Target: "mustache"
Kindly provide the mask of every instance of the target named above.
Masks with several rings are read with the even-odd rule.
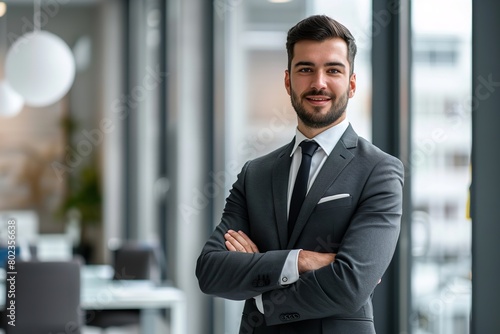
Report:
[[[334,94],[326,92],[327,91],[321,90],[312,89],[312,90],[306,92],[301,95],[302,98],[304,98],[307,96],[326,96],[332,99],[332,100],[335,99],[336,96]]]

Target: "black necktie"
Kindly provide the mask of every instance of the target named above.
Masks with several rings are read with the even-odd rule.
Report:
[[[288,234],[290,238],[292,232],[299,212],[306,195],[307,191],[307,186],[308,182],[311,162],[312,157],[319,145],[313,141],[303,141],[300,145],[302,149],[302,158],[295,182],[291,199],[290,206],[288,222]]]

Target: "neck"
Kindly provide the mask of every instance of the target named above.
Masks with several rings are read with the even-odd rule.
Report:
[[[343,121],[346,117],[345,112],[341,117],[334,122],[324,127],[318,128],[310,127],[306,125],[299,119],[298,120],[298,125],[297,127],[300,132],[309,139],[311,139],[315,137],[321,133],[337,125]]]

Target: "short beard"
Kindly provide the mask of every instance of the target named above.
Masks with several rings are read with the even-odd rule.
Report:
[[[299,98],[291,87],[291,102],[300,120],[307,126],[311,128],[324,128],[336,122],[344,113],[347,107],[348,101],[349,87],[345,93],[338,98],[334,95],[322,91],[312,90],[302,94],[302,100],[307,96],[321,95],[331,97],[332,106],[325,116],[320,113],[322,107],[313,107],[314,111],[309,113],[304,107]]]

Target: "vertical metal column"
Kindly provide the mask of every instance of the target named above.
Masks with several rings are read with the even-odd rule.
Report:
[[[123,208],[124,212],[123,217],[123,238],[128,239],[131,233],[132,201],[130,194],[134,191],[130,176],[132,169],[129,162],[132,160],[130,152],[131,142],[130,138],[131,128],[130,118],[128,117],[124,119],[123,134],[123,143],[122,147],[123,163],[123,195],[122,193],[124,207]],[[129,53],[130,47],[130,40],[129,36],[130,32],[130,0],[123,0],[123,26],[124,32],[123,37],[123,59],[123,88],[124,92],[128,92],[131,84],[130,71],[129,67],[130,61],[130,57]],[[124,115],[129,115],[130,111],[129,107],[125,105]]]
[[[212,220],[213,189],[214,183],[210,176],[213,164],[213,120],[214,114],[213,103],[214,80],[213,68],[214,62],[213,55],[214,49],[213,24],[214,2],[202,0],[173,0],[167,2],[167,26],[166,30],[168,63],[167,64],[168,109],[167,148],[169,153],[167,164],[171,186],[168,195],[167,203],[169,210],[165,213],[168,221],[167,231],[168,264],[173,282],[185,292],[189,314],[188,333],[211,333],[212,309],[212,299],[201,292],[195,275],[196,260],[209,232],[213,229]]]
[[[500,45],[492,39],[500,30],[500,21],[497,16],[500,11],[500,2],[492,0],[472,1],[473,14],[472,29],[473,52],[472,57],[472,72],[473,76],[471,104],[472,110],[472,133],[473,137],[472,150],[472,187],[471,191],[472,215],[472,311],[471,334],[500,333],[500,318],[498,314],[500,295],[499,281],[500,271],[498,256],[500,252],[500,208],[499,203],[500,175],[499,171],[500,159],[500,150],[496,147],[500,141],[500,61]]]
[[[373,78],[372,89],[372,133],[373,143],[385,151],[401,159],[405,165],[405,182],[402,227],[399,243],[393,260],[376,291],[374,297],[375,324],[378,333],[410,333],[409,321],[411,309],[411,298],[410,284],[411,280],[410,227],[411,200],[410,165],[410,84],[411,80],[410,61],[411,22],[410,17],[410,0],[373,0],[372,31],[372,72]]]
[[[169,95],[168,90],[167,80],[163,80],[160,84],[160,91],[164,93],[159,96],[159,123],[158,128],[159,134],[158,157],[158,169],[159,179],[156,183],[161,182],[161,193],[157,194],[158,198],[157,217],[158,230],[160,237],[160,241],[165,262],[169,255],[167,245],[168,241],[167,232],[167,224],[173,223],[167,220],[168,216],[167,211],[170,209],[167,204],[167,198],[170,185],[168,163],[169,158],[168,139],[167,131],[168,131],[168,108],[167,100]],[[166,73],[168,61],[167,42],[167,5],[163,0],[158,3],[161,14],[160,45],[160,61],[159,65],[161,73]],[[166,269],[168,264],[164,263],[162,266],[161,275],[162,281],[169,278],[170,274]]]
[[[399,112],[398,127],[398,136],[399,146],[398,155],[405,165],[405,185],[403,193],[404,198],[403,203],[403,214],[397,261],[398,261],[398,279],[397,308],[393,314],[398,314],[398,329],[397,333],[411,333],[411,326],[410,319],[412,315],[411,290],[411,269],[412,265],[411,242],[411,219],[412,213],[411,182],[412,178],[411,173],[411,90],[411,0],[400,0],[399,9],[399,33],[398,37],[399,45],[398,49],[399,55],[399,70],[398,75],[399,89],[398,114]]]

